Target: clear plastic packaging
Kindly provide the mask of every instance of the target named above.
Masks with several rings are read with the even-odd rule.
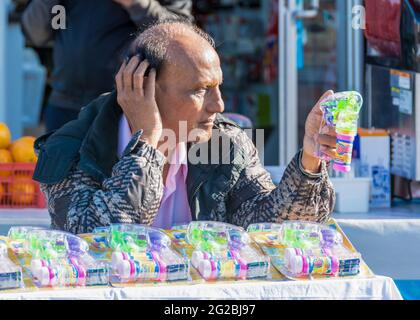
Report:
[[[23,286],[22,270],[21,267],[12,262],[9,258],[8,255],[7,243],[0,239],[0,290],[7,289],[12,289],[19,288]]]
[[[285,274],[294,277],[305,277],[313,275],[338,276],[342,277],[347,276],[355,276],[360,273],[361,253],[350,253],[346,248],[335,247],[335,248],[307,250],[301,250],[293,248],[289,248],[285,250],[284,261]]]
[[[334,229],[328,226],[316,223],[299,221],[286,221],[282,224],[256,224],[248,226],[248,231],[262,248],[264,252],[270,256],[275,267],[282,273],[290,278],[311,278],[316,275],[328,277],[334,277],[355,276],[360,273],[361,255],[357,252],[351,252],[344,247],[342,235]]]
[[[35,230],[43,230],[45,229],[40,227],[24,226],[16,226],[10,228],[8,234],[9,241],[9,245],[14,253],[17,255],[21,255],[26,253],[26,250],[25,245],[28,239],[27,237],[29,232]]]
[[[250,245],[250,238],[243,228],[219,222],[210,222],[203,221],[199,222],[191,222],[188,227],[186,238],[187,242],[195,247],[192,253],[191,263],[205,280],[232,279],[245,279],[264,278],[269,275],[270,264],[269,259]]]
[[[343,243],[343,239],[341,234],[335,230],[327,226],[317,223],[297,221],[285,221],[282,225],[280,233],[280,242],[286,247],[307,249],[316,248],[330,248],[334,246],[341,246]]]
[[[247,229],[247,232],[250,233],[271,232],[270,233],[280,232],[282,227],[282,225],[281,224],[271,223],[259,223],[255,224],[251,224]]]
[[[120,224],[110,225],[108,232],[108,243],[112,251],[112,282],[132,282],[155,281],[173,281],[188,280],[189,276],[189,261],[176,253],[171,247],[171,241],[168,235],[158,229],[146,226],[133,224],[129,225]]]
[[[330,247],[342,245],[343,241],[342,235],[335,230],[325,225],[311,222],[297,221],[286,221],[281,224],[271,223],[265,223],[253,224],[248,227],[247,232],[253,235],[257,243],[262,243],[270,245],[280,245],[284,247],[303,248],[305,249]]]
[[[320,133],[322,134],[326,127],[334,127],[337,134],[337,141],[336,148],[337,154],[335,159],[332,159],[328,156],[323,154],[320,150],[320,145],[317,146],[316,156],[327,161],[334,160],[334,161],[333,168],[338,171],[345,172],[349,172],[351,168],[353,145],[355,137],[357,134],[359,114],[363,104],[363,98],[358,92],[352,91],[340,92],[329,96],[320,102],[320,107],[323,114],[323,123],[320,129]]]
[[[97,261],[89,255],[89,247],[88,243],[79,237],[69,233],[57,231],[38,229],[27,232],[26,251],[31,254],[30,270],[35,284],[40,287],[88,286],[97,285],[107,285],[109,282],[109,266],[105,263]]]

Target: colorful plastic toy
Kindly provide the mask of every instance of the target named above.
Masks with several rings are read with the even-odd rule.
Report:
[[[7,246],[6,242],[0,239],[0,290],[5,289],[10,289],[19,288],[23,286],[22,275],[22,269],[10,260],[8,256]]]
[[[320,275],[337,276],[343,277],[346,276],[354,276],[360,274],[360,269],[361,255],[358,253],[351,253],[347,250],[343,248],[335,247],[337,248],[312,250],[298,250],[290,248],[285,250],[284,263],[287,272],[294,277],[299,277],[318,274]]]
[[[286,221],[281,224],[270,223],[254,224],[250,225],[247,229],[248,233],[252,234],[258,243],[263,243],[271,245],[279,245],[286,247],[309,249],[314,248],[327,248],[343,244],[343,239],[340,233],[328,226],[316,223],[299,221]],[[262,233],[263,237],[255,237],[255,236]]]
[[[280,240],[283,245],[287,247],[294,248],[310,249],[313,248],[330,248],[336,246],[341,246],[343,242],[343,239],[340,233],[330,227],[317,223],[298,221],[285,221],[282,225],[280,233]]]
[[[189,275],[189,261],[179,256],[171,247],[171,240],[167,235],[158,229],[141,225],[132,225],[116,224],[110,226],[108,230],[108,242],[110,247],[113,251],[112,256],[112,266],[113,274],[117,282],[161,281],[170,281],[187,280]]]
[[[358,92],[352,91],[340,92],[326,98],[319,104],[324,116],[324,127],[334,127],[337,134],[337,144],[336,148],[337,154],[333,166],[334,170],[344,172],[349,172],[351,168],[353,145],[354,139],[357,134],[359,114],[363,104],[363,98]],[[317,156],[326,160],[333,160],[321,153],[318,146]]]
[[[15,254],[20,255],[24,254],[26,249],[25,246],[26,242],[28,239],[27,237],[29,232],[35,230],[40,230],[45,229],[40,227],[24,226],[17,226],[15,227],[11,227],[8,232],[9,244],[12,250]]]
[[[30,270],[36,285],[42,287],[46,286],[51,287],[76,286],[105,285],[109,283],[109,269],[108,265],[102,262],[95,261],[88,253],[89,247],[86,241],[72,234],[58,231],[38,229],[29,231],[26,236],[27,240],[26,245],[26,251],[31,254]]]
[[[230,279],[242,279],[263,278],[268,276],[270,264],[269,259],[250,246],[250,238],[244,229],[228,224],[216,222],[207,222],[191,222],[188,228],[186,239],[189,244],[193,245],[195,249],[192,254],[191,262],[205,280]]]
[[[290,278],[295,278],[310,277],[314,275],[331,276],[353,276],[360,273],[361,254],[356,252],[352,253],[343,246],[343,239],[341,234],[332,228],[328,226],[316,223],[299,221],[287,221],[282,224],[256,224],[249,226],[248,230],[260,245],[265,253],[270,256],[275,267],[282,273]]]

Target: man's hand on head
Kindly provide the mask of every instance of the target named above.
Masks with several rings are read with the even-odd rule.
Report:
[[[128,61],[123,63],[116,76],[117,98],[118,102],[127,118],[130,127],[133,134],[139,130],[143,130],[142,140],[157,148],[162,132],[163,128],[161,116],[157,104],[155,96],[156,72],[155,68],[150,70],[148,77],[145,77],[145,73],[150,64],[146,60],[141,62],[136,55]]]
[[[332,158],[334,158],[336,154],[336,133],[334,128],[327,128],[320,133],[320,129],[323,122],[323,114],[320,105],[321,101],[335,92],[329,90],[323,95],[311,111],[308,116],[305,127],[305,133],[303,145],[302,165],[305,170],[311,173],[319,173],[321,165],[321,160],[316,156],[317,146],[320,145],[320,151],[324,154]]]

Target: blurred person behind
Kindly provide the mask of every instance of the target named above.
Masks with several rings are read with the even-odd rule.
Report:
[[[138,32],[144,30],[146,26],[154,22],[164,19],[182,18],[192,20],[191,10],[192,0],[32,0],[23,13],[21,22],[24,34],[29,42],[36,47],[44,46],[53,39],[53,68],[51,82],[52,91],[44,112],[46,132],[54,131],[66,123],[76,118],[81,108],[102,93],[110,91],[114,88],[114,77],[121,62],[123,54]],[[65,10],[65,29],[54,30],[52,26],[52,19],[57,15],[52,13],[52,8],[57,5],[61,5]]]

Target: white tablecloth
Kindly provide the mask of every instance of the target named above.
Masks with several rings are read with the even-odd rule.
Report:
[[[230,300],[243,299],[317,299],[340,300],[344,299],[383,300],[401,300],[401,296],[393,280],[386,277],[378,276],[370,279],[364,279],[322,280],[306,282],[301,281],[295,282],[290,281],[268,282],[259,281],[255,282],[220,283],[210,284],[178,285],[163,286],[165,285],[116,288],[112,287],[75,289],[27,292],[0,293],[0,299],[183,299],[199,299],[203,300],[226,299]]]

